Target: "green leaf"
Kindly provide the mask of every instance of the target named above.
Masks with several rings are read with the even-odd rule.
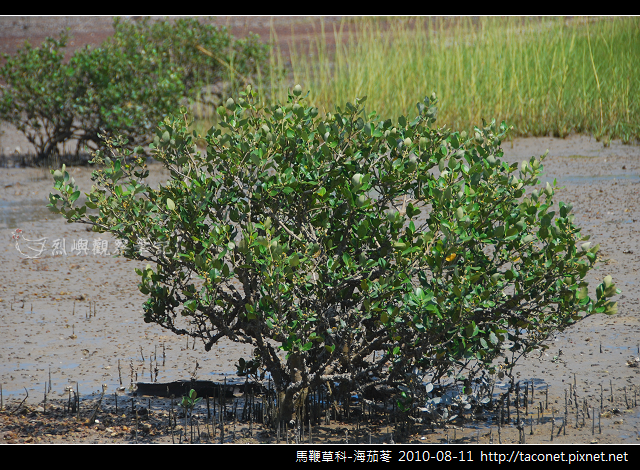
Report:
[[[465,333],[467,337],[473,337],[477,335],[479,331],[479,330],[476,324],[472,320],[472,323],[466,326],[465,329]]]
[[[584,285],[578,292],[576,299],[580,301],[588,298],[588,288],[585,286]]]
[[[496,336],[494,332],[490,332],[489,337],[490,342],[494,345],[497,345],[499,341],[498,342],[498,337]]]
[[[358,226],[357,230],[357,234],[359,238],[363,239],[367,236],[369,227],[367,222],[366,224],[365,221]]]
[[[174,211],[176,206],[173,200],[169,198],[168,197],[166,201],[167,209],[170,211]]]
[[[605,304],[605,308],[604,313],[607,315],[613,315],[618,313],[618,307],[617,302],[608,302]]]

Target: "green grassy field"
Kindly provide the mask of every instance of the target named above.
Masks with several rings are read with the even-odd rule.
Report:
[[[630,143],[640,138],[640,17],[575,18],[547,17],[541,19],[486,17],[473,21],[469,16],[452,19],[362,17],[349,19],[350,33],[341,32],[339,27],[327,32],[319,17],[316,27],[323,31],[308,51],[301,51],[291,44],[291,57],[284,57],[276,48],[271,52],[270,64],[288,68],[288,76],[282,81],[264,71],[262,89],[267,99],[286,100],[286,89],[299,82],[309,92],[310,101],[322,111],[333,111],[333,107],[366,95],[368,109],[375,110],[384,118],[415,114],[417,101],[435,91],[440,101],[438,123],[459,130],[470,130],[484,120],[505,121],[515,129],[511,136],[542,135],[565,136],[572,132],[592,134],[606,145],[614,137]],[[332,34],[338,47],[327,44]]]

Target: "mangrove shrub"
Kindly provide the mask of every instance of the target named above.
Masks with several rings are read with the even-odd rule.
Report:
[[[170,171],[170,181],[154,190],[144,181],[149,173],[142,158],[120,148],[117,140],[109,141],[110,152],[97,152],[95,162],[104,166],[92,174],[95,184],[84,207],[73,206],[80,193],[65,171],[53,172],[57,194],[50,196],[50,207],[70,221],[91,224],[95,232],[109,232],[124,242],[124,257],[149,261],[145,269],[139,270],[141,292],[149,296],[144,305],[144,321],[202,341],[207,352],[222,338],[253,346],[253,355],[239,362],[239,373],[256,375],[266,369],[280,396],[280,418],[294,419],[310,390],[326,387],[330,394],[356,392],[367,398],[392,392],[403,409],[410,410],[426,384],[449,378],[472,385],[479,372],[509,371],[518,357],[541,347],[548,336],[593,313],[616,313],[616,304],[607,299],[618,292],[608,276],[590,298],[585,276],[596,261],[597,246],[591,247],[574,222],[570,203],[553,204],[555,184],[537,188],[544,156],[511,165],[502,161],[501,142],[508,128],[491,123],[470,136],[435,126],[437,100],[434,94],[418,103],[416,116],[385,119],[364,110],[365,97],[323,116],[306,102],[299,85],[293,88],[285,104],[261,105],[251,87],[219,108],[220,122],[200,138],[189,130],[185,116],[168,117],[159,125],[153,146],[154,157]]]

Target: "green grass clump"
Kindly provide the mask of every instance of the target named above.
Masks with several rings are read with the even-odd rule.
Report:
[[[321,110],[332,111],[334,105],[367,95],[368,106],[387,117],[412,114],[416,98],[435,91],[441,104],[437,121],[452,128],[468,130],[494,118],[514,126],[513,136],[548,135],[563,137],[572,132],[591,134],[606,144],[615,137],[627,143],[640,138],[640,68],[640,21],[639,17],[573,18],[549,17],[534,19],[520,17],[398,18],[347,18],[331,33],[325,32],[322,18],[318,18],[321,34],[308,50],[302,50],[292,43],[290,57],[285,57],[275,48],[271,54],[271,70],[287,67],[290,74],[282,81],[272,74],[264,96],[268,101],[286,98],[286,89],[299,82],[305,90],[311,89],[310,101]],[[333,34],[336,46],[328,41],[328,34]]]

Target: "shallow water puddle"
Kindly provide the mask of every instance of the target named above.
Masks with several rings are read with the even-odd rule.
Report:
[[[2,387],[4,397],[24,397],[26,390],[13,384],[13,376],[27,378],[30,382],[27,387],[30,396],[40,393],[42,384],[49,380],[49,370],[53,383],[52,391],[64,395],[61,386],[78,383],[82,393],[102,383],[106,383],[111,393],[121,386],[129,387],[130,383],[153,381],[152,368],[158,375],[157,380],[162,382],[188,379],[194,363],[174,357],[170,350],[165,364],[161,354],[153,360],[154,352],[145,352],[145,360],[125,354],[120,360],[104,347],[106,338],[99,324],[92,324],[92,319],[79,317],[75,319],[48,311],[44,312],[38,309],[31,310],[28,303],[24,310],[18,307],[8,313],[11,325],[29,332],[9,349],[10,353],[0,361],[0,375],[5,378]],[[211,357],[199,357],[200,367],[198,374],[203,378],[207,376],[219,383],[245,380],[238,378],[235,370],[221,370],[214,365],[214,371],[208,371],[207,362],[217,360]],[[40,335],[48,328],[57,334],[47,341]],[[56,354],[42,356],[45,347],[56,347]],[[96,366],[92,361],[94,354],[103,360]],[[220,346],[219,353],[224,350],[226,346]]]
[[[20,224],[27,222],[45,220],[55,215],[46,207],[47,201],[40,199],[28,199],[30,200],[16,201],[14,202],[0,201],[0,229],[10,229],[19,228]]]

